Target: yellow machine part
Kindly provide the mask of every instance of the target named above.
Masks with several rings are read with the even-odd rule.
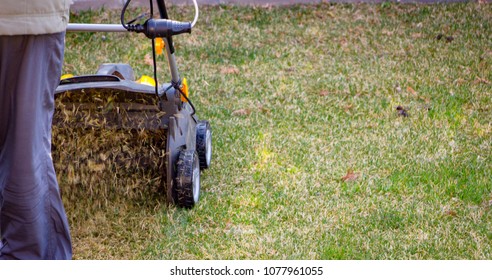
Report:
[[[156,38],[155,41],[155,48],[156,52],[158,55],[162,54],[165,47],[165,43],[163,39],[161,38]]]
[[[183,78],[182,83],[181,89],[184,94],[188,99],[189,96],[189,89],[188,84],[186,78]],[[181,95],[181,99],[183,102],[187,102],[186,98],[182,96]]]
[[[61,76],[60,80],[62,80],[74,77],[74,75],[72,74],[65,74]]]
[[[147,85],[155,87],[156,83],[154,79],[151,77],[146,75],[142,75],[140,79],[135,82],[137,83]]]

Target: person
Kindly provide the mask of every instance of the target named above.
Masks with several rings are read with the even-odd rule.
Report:
[[[54,109],[54,92],[59,83],[63,61],[65,32],[69,17],[70,0],[2,0],[2,6],[0,10],[0,239],[0,259],[72,259],[72,246],[67,217],[62,202],[51,156],[51,128]]]

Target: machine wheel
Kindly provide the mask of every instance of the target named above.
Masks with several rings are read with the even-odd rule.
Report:
[[[200,165],[201,170],[209,168],[211,163],[212,155],[212,134],[210,125],[208,121],[201,120],[197,123],[196,130],[196,149],[198,154]]]
[[[177,164],[177,170],[175,182],[175,187],[173,191],[174,195],[174,200],[177,205],[181,207],[187,208],[191,208],[198,202],[200,193],[200,173],[199,162],[197,154],[194,150],[184,150],[180,152],[179,158]]]

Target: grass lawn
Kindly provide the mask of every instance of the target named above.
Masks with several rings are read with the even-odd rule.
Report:
[[[88,174],[99,184],[69,184],[66,174],[58,174],[71,226],[75,259],[492,259],[492,5],[472,3],[440,5],[378,4],[293,6],[289,7],[201,7],[201,18],[191,35],[180,35],[174,39],[180,72],[189,80],[192,100],[200,118],[210,120],[213,131],[214,156],[211,168],[202,173],[202,190],[200,203],[190,211],[166,205],[162,194],[144,184],[129,186],[101,173]],[[81,74],[94,73],[101,62],[130,62],[138,75],[152,75],[150,42],[141,34],[68,33],[64,73]],[[119,23],[119,11],[95,11],[73,14],[70,22]],[[169,13],[175,20],[193,19],[193,8],[173,7]],[[162,82],[169,80],[165,57],[159,56],[159,76]],[[128,18],[139,15],[143,10],[131,10]]]

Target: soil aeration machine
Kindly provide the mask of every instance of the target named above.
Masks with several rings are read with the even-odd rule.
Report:
[[[184,33],[190,33],[198,18],[198,4],[194,1],[195,17],[193,22],[177,22],[169,19],[164,0],[150,0],[150,17],[142,24],[131,24],[136,21],[125,22],[125,13],[131,0],[127,0],[121,12],[121,24],[69,24],[66,32],[131,32],[142,33],[152,41],[154,72],[154,78],[147,77],[148,81],[136,80],[131,65],[115,63],[102,64],[94,75],[90,75],[62,77],[55,96],[57,107],[54,118],[54,127],[69,129],[73,131],[77,129],[89,130],[108,129],[115,131],[126,131],[135,137],[138,142],[143,132],[151,137],[149,153],[143,150],[130,156],[110,158],[117,164],[125,164],[124,159],[130,159],[133,164],[143,166],[154,165],[160,172],[161,184],[164,188],[168,202],[186,208],[191,208],[198,202],[200,193],[200,172],[210,166],[212,155],[212,135],[209,122],[197,118],[194,107],[188,96],[188,86],[186,80],[180,77],[174,54],[173,36]],[[171,82],[159,85],[156,73],[156,44],[159,40],[164,45],[171,75]],[[153,18],[153,6],[156,2],[160,18]],[[152,155],[160,155],[156,160]]]

